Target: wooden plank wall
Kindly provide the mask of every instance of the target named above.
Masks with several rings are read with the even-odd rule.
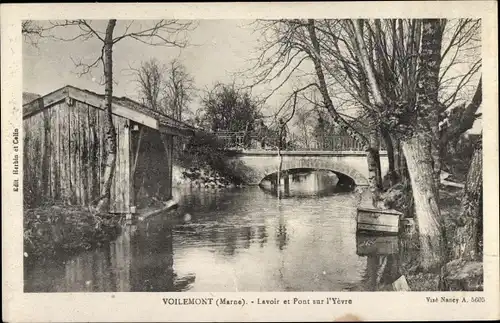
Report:
[[[38,206],[44,202],[59,202],[72,205],[88,205],[100,197],[101,177],[103,172],[105,159],[103,122],[105,115],[105,111],[74,100],[74,105],[69,106],[64,102],[60,102],[41,112],[30,116],[23,120],[24,130],[24,188],[25,206],[30,207]],[[129,144],[127,120],[121,117],[112,116],[118,135],[117,163],[114,182],[112,188],[111,211],[118,213],[129,213],[130,197],[130,185]]]
[[[130,213],[130,201],[131,197],[130,190],[130,155],[129,151],[130,147],[129,129],[127,120],[121,117],[113,116],[113,122],[115,126],[117,134],[117,146],[116,167],[113,184],[111,188],[110,212],[115,213]]]

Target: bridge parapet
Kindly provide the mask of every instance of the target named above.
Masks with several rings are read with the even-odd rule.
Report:
[[[366,156],[366,151],[330,151],[298,150],[286,150],[284,151],[280,151],[280,155],[285,156],[333,156],[331,157],[340,156]],[[238,150],[233,148],[233,155],[238,156],[273,156],[277,158],[278,154],[277,150],[248,149],[242,149]],[[387,151],[380,151],[380,156],[387,156]]]
[[[279,171],[281,159],[281,170],[303,169],[324,170],[332,171],[338,174],[347,176],[353,180],[356,185],[368,185],[368,170],[365,152],[353,152],[345,151],[341,152],[323,151],[283,151],[280,158],[276,151],[250,150],[236,151],[232,157],[227,159],[227,165],[248,184],[259,184],[265,177],[270,175]],[[388,162],[386,154],[381,154],[381,162],[382,176],[387,172]]]
[[[359,142],[355,138],[345,135],[334,135],[321,137],[316,140],[306,141],[303,138],[292,133],[286,138],[286,143],[282,149],[284,151],[292,150],[299,151],[337,151],[364,152],[364,144]],[[278,139],[276,135],[267,135],[257,132],[246,132],[242,131],[236,132],[220,131],[214,133],[227,149],[263,150],[276,150]]]

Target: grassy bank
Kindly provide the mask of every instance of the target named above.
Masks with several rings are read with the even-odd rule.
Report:
[[[57,255],[68,255],[98,247],[116,238],[121,232],[120,218],[112,216],[98,215],[91,214],[88,209],[76,206],[49,205],[31,209],[24,210],[24,256],[26,262],[41,261],[52,258]]]

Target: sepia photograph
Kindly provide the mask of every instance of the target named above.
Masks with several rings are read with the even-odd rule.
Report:
[[[353,13],[363,3],[311,5],[311,14],[289,8],[280,13],[278,4],[240,6],[228,15],[215,4],[139,5],[105,13],[104,6],[63,7],[58,15],[50,15],[44,5],[28,7],[16,19],[8,18],[2,5],[2,141],[2,172],[10,175],[2,184],[2,214],[3,232],[14,238],[2,261],[11,278],[2,285],[12,293],[4,307],[23,322],[40,319],[30,307],[41,298],[52,301],[43,317],[53,321],[136,320],[190,320],[241,321],[302,319],[311,320],[411,319],[404,309],[414,303],[411,317],[432,320],[450,312],[449,319],[484,318],[498,313],[498,218],[498,155],[498,124],[492,124],[498,113],[498,84],[492,23],[484,8],[497,6],[484,1],[476,10],[467,0],[453,12],[446,10],[446,2],[440,2],[440,12],[413,4],[418,13],[406,12],[400,3],[375,17],[368,9]],[[383,302],[391,303],[392,313],[381,311]]]
[[[481,19],[331,19],[118,21],[106,20],[23,21],[23,118],[24,288],[25,292],[316,291],[429,291],[446,290],[477,291],[483,290],[482,235]]]

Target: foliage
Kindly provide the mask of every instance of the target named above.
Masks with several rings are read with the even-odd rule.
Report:
[[[222,141],[219,140],[215,135],[207,133],[202,134],[197,134],[196,136],[187,138],[178,138],[180,139],[178,143],[179,149],[176,149],[174,156],[174,160],[175,164],[192,171],[200,170],[213,171],[223,174],[228,179],[239,183],[239,180],[236,175],[231,172],[230,168],[228,168],[225,161],[231,152],[226,150]]]
[[[319,90],[323,97],[324,104],[336,123],[347,129],[354,129],[354,136],[360,129],[352,126],[350,118],[340,112],[344,107],[360,111],[359,116],[369,117],[375,126],[383,127],[390,131],[392,137],[412,136],[413,126],[417,125],[415,109],[418,75],[421,71],[418,59],[422,52],[423,19],[348,19],[342,20],[326,19],[320,20],[288,19],[258,21],[257,28],[262,34],[259,55],[255,60],[254,68],[256,83],[269,85],[269,91],[273,93],[290,79],[299,77],[313,83],[313,87],[305,86],[301,90],[307,100],[306,90],[313,95]],[[439,113],[440,121],[446,118],[446,110],[469,101],[476,88],[476,82],[480,77],[481,58],[480,54],[481,42],[480,31],[481,23],[479,19],[442,19],[438,22],[442,38],[438,89],[439,103],[434,107]],[[466,119],[473,121],[478,104],[474,102],[462,117],[452,120],[465,123]],[[312,61],[316,76],[302,72],[309,69]]]
[[[208,91],[202,101],[202,115],[200,119],[201,126],[212,131],[227,131],[232,132],[243,131],[248,132],[254,130],[256,125],[256,120],[262,117],[259,111],[259,106],[256,100],[251,97],[250,93],[239,89],[233,84],[224,84],[218,83],[209,91]]]
[[[184,148],[178,150],[177,162],[182,166],[186,168],[194,167],[199,168],[218,166],[224,159],[224,151],[222,143],[217,139],[215,135],[209,134],[198,134],[193,137],[186,138],[182,144]]]

